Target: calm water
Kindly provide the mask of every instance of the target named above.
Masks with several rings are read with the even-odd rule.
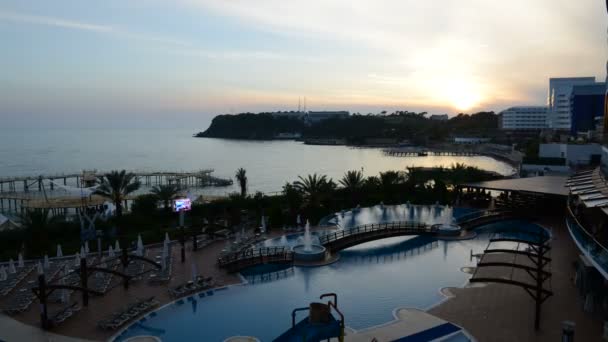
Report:
[[[376,175],[379,171],[394,170],[403,170],[408,166],[449,166],[455,163],[462,163],[505,174],[511,173],[512,169],[509,165],[486,157],[415,157],[401,158],[384,156],[380,149],[358,149],[341,146],[311,146],[293,141],[250,141],[192,138],[194,129],[94,129],[10,130],[0,129],[0,176],[31,175],[50,173],[75,172],[83,169],[178,170],[188,171],[205,168],[214,168],[216,176],[228,178],[233,176],[236,169],[242,167],[246,168],[250,184],[250,191],[279,191],[286,182],[295,180],[297,176],[316,172],[337,179],[341,178],[346,170],[362,169],[366,175]],[[214,188],[213,193],[223,193],[237,190],[233,188]]]
[[[470,259],[470,253],[480,253],[487,245],[488,239],[495,234],[514,237],[520,235],[519,231],[529,229],[538,230],[538,226],[523,221],[508,221],[486,226],[478,230],[479,236],[473,240],[459,241],[442,241],[429,237],[401,237],[385,239],[367,243],[341,251],[339,260],[331,265],[319,267],[294,267],[278,270],[266,266],[245,272],[244,276],[249,282],[245,285],[232,286],[220,291],[210,292],[179,303],[169,305],[157,312],[155,316],[134,324],[120,336],[118,340],[139,335],[157,335],[164,341],[183,341],[190,340],[221,341],[228,337],[238,335],[256,336],[263,341],[270,341],[291,326],[291,310],[317,300],[321,293],[338,292],[340,309],[345,315],[347,325],[356,331],[392,321],[394,309],[404,307],[427,308],[440,302],[444,297],[438,291],[443,287],[459,287],[466,283],[470,276],[460,270],[464,266],[474,266],[475,261]],[[447,212],[456,216],[465,213],[460,209],[446,208],[436,215],[430,215],[438,222],[442,222]],[[290,235],[287,243],[292,245],[298,236]],[[502,248],[513,248],[515,244],[503,243]],[[268,245],[280,244],[280,239],[273,239]]]

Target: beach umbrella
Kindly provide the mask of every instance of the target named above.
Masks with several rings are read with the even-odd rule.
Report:
[[[48,255],[45,254],[44,259],[44,264],[43,262],[44,269],[49,269],[50,267],[50,263]]]
[[[137,244],[137,253],[139,256],[143,256],[144,247],[143,242],[141,236],[142,235],[138,235]]]
[[[24,261],[23,256],[20,252],[18,255],[18,267],[24,267]]]
[[[60,244],[57,244],[57,251],[56,253],[58,258],[63,257],[63,255],[62,248]]]
[[[44,274],[43,266],[42,265],[39,260],[39,262],[37,264],[37,273],[40,275]]]
[[[80,266],[80,255],[77,251],[75,254],[75,257],[74,266]]]
[[[87,256],[90,252],[89,245],[88,241],[85,241],[84,248],[84,250]]]
[[[161,269],[163,272],[166,268],[166,258],[163,252],[163,257],[161,257]]]
[[[0,281],[3,281],[7,279],[8,277],[6,270],[3,264],[1,267],[0,265]]]
[[[266,231],[266,225],[265,218],[263,215],[261,218],[261,233],[265,233]]]
[[[169,245],[166,241],[163,245],[162,256],[163,258],[167,258],[168,257]]]
[[[113,258],[115,257],[115,255],[113,247],[110,245],[108,248],[108,257]]]
[[[191,268],[192,277],[192,281],[196,281],[198,274],[197,275],[198,271],[197,266],[195,263],[192,263]]]
[[[8,269],[10,274],[15,274],[16,272],[16,270],[13,259],[11,258],[9,261],[9,266],[8,266],[9,268]]]
[[[67,289],[62,289],[61,291],[61,295],[60,299],[62,303],[67,303],[69,300],[69,293]],[[61,285],[65,285],[65,281],[63,277],[59,279],[59,284]],[[65,276],[65,273],[62,275]]]
[[[120,245],[118,240],[116,240],[114,250],[116,253],[122,252],[121,251]]]

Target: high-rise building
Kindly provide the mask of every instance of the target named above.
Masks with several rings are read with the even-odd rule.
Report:
[[[578,85],[573,87],[570,104],[571,110],[571,135],[575,136],[579,133],[584,132],[594,131],[596,127],[596,117],[602,117],[604,114],[604,105],[606,85],[603,82],[590,85]]]
[[[569,77],[567,78],[550,78],[548,99],[547,103],[548,107],[547,124],[548,128],[558,130],[571,131],[572,118],[571,99],[574,86],[583,85],[590,85],[595,84],[595,77]]]

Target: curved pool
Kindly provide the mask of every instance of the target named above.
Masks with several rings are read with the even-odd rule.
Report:
[[[471,276],[461,271],[463,266],[474,266],[475,261],[470,259],[471,252],[478,253],[486,248],[490,236],[525,237],[527,231],[537,231],[540,227],[525,221],[506,221],[479,228],[476,239],[461,241],[442,241],[427,236],[391,238],[370,242],[344,250],[336,263],[319,267],[295,267],[281,268],[269,265],[250,269],[242,273],[246,283],[203,293],[168,305],[147,317],[133,324],[115,339],[119,341],[138,335],[155,335],[166,341],[203,340],[208,341],[221,341],[235,335],[258,337],[262,341],[271,341],[291,326],[291,309],[303,306],[317,299],[321,293],[338,292],[340,308],[345,315],[345,324],[356,331],[392,321],[395,308],[410,307],[426,309],[439,303],[445,298],[438,291],[444,287],[459,287],[465,284]],[[449,211],[450,217],[466,214],[466,210],[443,208],[436,217],[446,218]],[[293,235],[282,239],[272,239],[266,244],[273,245],[286,241],[290,244],[296,243],[297,237]],[[509,243],[502,243],[505,248],[514,247]]]

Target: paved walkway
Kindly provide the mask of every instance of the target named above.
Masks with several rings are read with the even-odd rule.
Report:
[[[541,327],[539,331],[534,331],[534,300],[522,289],[511,285],[492,284],[482,287],[450,288],[449,290],[455,297],[430,310],[430,313],[463,327],[480,341],[512,342],[561,341],[561,322],[567,319],[576,323],[575,340],[588,342],[601,341],[602,327],[603,322],[599,319],[595,319],[582,311],[582,305],[573,282],[574,269],[573,262],[577,260],[579,254],[565,226],[563,216],[538,222],[546,227],[552,227],[554,236],[551,254],[552,259],[551,267],[552,275],[551,286],[554,293],[542,306]]]

